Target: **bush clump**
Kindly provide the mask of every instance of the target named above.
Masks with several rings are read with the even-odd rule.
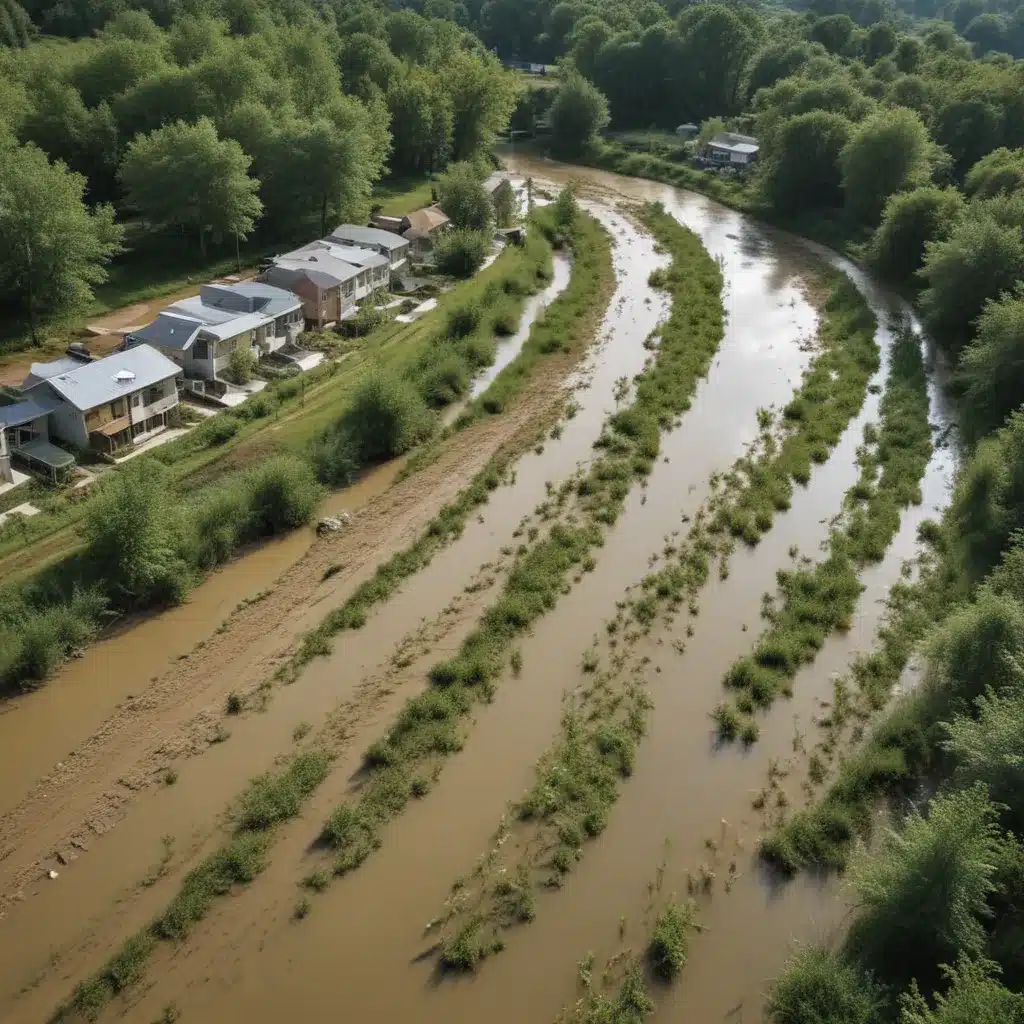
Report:
[[[466,229],[459,229],[450,232],[440,239],[435,246],[434,252],[435,262],[439,272],[457,278],[468,278],[479,269],[486,257],[490,247],[490,237],[489,232]]]
[[[672,902],[659,913],[647,949],[647,958],[653,972],[662,980],[669,981],[673,980],[678,976],[686,962],[689,931],[694,927],[692,903],[683,904]]]

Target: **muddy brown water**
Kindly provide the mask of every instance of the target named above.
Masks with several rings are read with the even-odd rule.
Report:
[[[735,885],[701,900],[700,920],[709,929],[692,941],[689,965],[677,986],[658,992],[658,1020],[759,1021],[765,982],[777,972],[793,943],[839,934],[847,910],[838,887],[805,879],[780,888],[767,883],[752,855],[761,822],[749,799],[764,783],[768,760],[791,754],[794,729],[808,730],[819,699],[831,695],[831,676],[871,642],[885,593],[914,549],[916,523],[944,503],[948,489],[949,453],[939,452],[928,468],[923,506],[908,513],[884,561],[864,574],[865,589],[851,633],[833,639],[796,681],[793,701],[780,701],[762,721],[762,740],[749,752],[715,746],[708,713],[721,695],[721,675],[758,635],[760,599],[793,543],[812,557],[856,472],[853,461],[864,423],[878,412],[871,398],[833,453],[754,552],[737,551],[728,580],[710,582],[685,656],[671,650],[672,631],[657,631],[646,647],[655,709],[636,767],[602,837],[590,845],[562,891],[539,896],[537,921],[508,935],[508,949],[471,979],[437,980],[421,929],[439,910],[449,887],[487,847],[504,805],[531,783],[534,762],[556,735],[563,693],[581,681],[579,658],[669,534],[705,500],[710,472],[727,468],[757,431],[754,409],[786,402],[807,360],[800,347],[816,322],[796,280],[809,248],[694,195],[646,182],[512,157],[511,169],[555,182],[572,177],[591,183],[590,202],[616,239],[617,290],[597,347],[579,378],[581,410],[557,441],[520,461],[515,485],[499,490],[479,521],[353,636],[278,696],[267,714],[240,722],[233,740],[207,754],[103,840],[103,858],[90,858],[12,917],[32,948],[28,956],[0,924],[0,948],[10,961],[3,974],[0,1018],[38,1020],[70,980],[107,957],[117,941],[166,902],[178,876],[127,899],[132,881],[157,857],[162,832],[175,833],[179,850],[210,843],[211,820],[250,774],[266,765],[296,722],[321,716],[366,673],[385,662],[397,639],[459,595],[472,570],[495,554],[544,493],[544,480],[558,481],[591,457],[591,443],[614,401],[615,382],[643,365],[642,342],[664,312],[664,300],[645,284],[651,269],[665,261],[608,203],[615,198],[659,199],[723,261],[727,335],[681,426],[664,438],[663,455],[645,490],[634,489],[592,572],[523,641],[523,678],[502,680],[493,704],[480,709],[464,750],[447,765],[438,787],[385,830],[383,848],[353,875],[334,884],[300,925],[288,920],[319,823],[344,792],[359,751],[346,755],[297,823],[277,844],[267,871],[249,890],[219,906],[179,954],[161,955],[149,989],[133,993],[125,1019],[151,1021],[173,999],[189,1021],[279,1021],[300,1012],[303,1020],[465,1021],[544,1022],[577,997],[574,963],[591,949],[601,959],[619,949],[620,918],[626,917],[626,944],[642,945],[650,882],[663,865],[662,897],[685,886],[685,871],[710,860],[722,879],[732,858],[738,863]],[[16,1001],[9,998],[44,963],[47,947],[84,939],[87,952],[69,958],[67,975]],[[367,741],[379,733],[406,695],[422,683],[422,666],[384,700],[365,729]],[[859,274],[855,277],[882,318],[897,304]],[[442,643],[455,648],[458,631]]]

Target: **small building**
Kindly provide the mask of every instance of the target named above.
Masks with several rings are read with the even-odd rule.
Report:
[[[362,273],[360,267],[341,259],[324,243],[315,242],[300,249],[274,258],[261,271],[258,278],[262,282],[293,293],[300,299],[302,315],[307,325],[318,327],[337,322],[345,311],[356,301],[359,279]],[[387,260],[375,253],[371,253],[386,266]]]
[[[322,241],[336,245],[351,246],[375,251],[388,258],[390,270],[393,272],[403,267],[408,257],[409,243],[398,234],[375,227],[366,227],[348,224],[341,224]]]
[[[13,456],[43,466],[49,476],[56,481],[57,471],[74,461],[73,457],[49,444],[49,415],[60,405],[60,399],[40,389],[39,393],[4,406],[0,406],[0,484],[11,484],[17,482],[11,462]],[[29,453],[41,446],[54,450],[53,456],[46,460],[31,457]],[[76,361],[75,368],[84,364]]]
[[[713,166],[729,166],[740,169],[750,166],[756,159],[760,147],[754,137],[728,132],[723,132],[707,143],[702,154],[704,161]]]
[[[37,366],[26,380],[25,401],[3,409],[9,418],[18,407],[34,405],[46,413],[48,433],[78,448],[92,448],[109,454],[127,445],[144,441],[166,429],[168,417],[178,405],[176,379],[182,372],[180,367],[151,346],[142,344],[130,349],[32,382]],[[14,451],[48,464],[49,445],[38,417],[14,425],[18,431]],[[32,411],[26,408],[19,418]]]
[[[699,133],[699,128],[696,124],[690,123],[685,123],[677,126],[675,130],[675,134],[686,138],[695,138]]]
[[[450,229],[450,219],[438,206],[434,205],[413,212],[402,218],[402,236],[410,243],[411,251],[421,257],[431,251],[437,239]]]
[[[219,375],[228,369],[231,353],[237,349],[249,349],[256,355],[272,353],[295,341],[302,328],[302,302],[296,294],[263,282],[203,285],[198,295],[171,304],[149,324],[127,335],[124,343],[127,349],[144,344],[153,346],[181,367],[187,380],[220,380]]]

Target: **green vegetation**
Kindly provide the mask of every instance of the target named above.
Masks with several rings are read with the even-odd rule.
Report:
[[[711,532],[724,532],[753,545],[772,524],[776,511],[789,509],[794,483],[807,484],[814,464],[824,463],[849,423],[862,406],[870,378],[878,366],[878,349],[874,339],[875,318],[854,285],[844,274],[830,275],[831,287],[819,333],[819,349],[796,394],[782,412],[782,439],[776,442],[768,432],[770,421],[765,423],[765,453],[760,459],[741,459],[737,468],[742,477],[734,495],[726,498],[715,511],[710,526]]]
[[[907,324],[892,342],[888,380],[880,406],[880,428],[869,425],[865,430],[865,443],[859,453],[860,477],[846,495],[845,523],[830,533],[827,559],[811,569],[779,570],[778,579],[782,606],[769,612],[770,625],[758,641],[753,653],[734,663],[725,679],[727,687],[741,692],[737,700],[747,709],[769,706],[778,694],[791,694],[792,680],[802,665],[812,662],[830,632],[848,628],[862,589],[857,575],[864,566],[882,559],[890,541],[899,528],[901,509],[920,502],[919,484],[931,455],[927,385],[918,338]],[[718,714],[719,734],[726,739],[735,737],[740,727],[736,715]]]
[[[114,208],[125,227],[126,254],[111,266],[111,285],[136,294],[226,264],[234,271],[238,241],[252,236],[248,251],[261,254],[313,236],[341,220],[365,221],[370,211],[372,189],[387,163],[394,174],[416,176],[442,171],[453,161],[481,161],[510,118],[517,85],[481,43],[452,20],[363,3],[338,11],[301,0],[287,11],[258,0],[243,13],[217,1],[201,12],[156,7],[141,0],[130,7],[102,2],[89,10],[32,2],[27,13],[15,0],[6,0],[0,11],[0,37],[15,40],[15,47],[0,46],[0,144],[3,188],[18,196],[3,224],[8,246],[0,259],[0,302],[12,313],[6,335],[19,346],[24,324],[34,331],[40,318],[55,325],[91,304],[93,287],[104,281],[104,264],[120,250]],[[59,252],[45,237],[50,222],[63,224]],[[430,201],[429,190],[416,196],[418,206]]]
[[[241,544],[290,530],[310,521],[321,494],[307,462],[281,455],[203,491],[184,506],[169,493],[156,466],[132,466],[110,477],[90,504],[81,532],[85,543],[80,553],[50,567],[25,586],[7,588],[0,599],[0,631],[3,653],[0,657],[0,689],[11,691],[36,687],[74,650],[83,646],[95,635],[108,613],[135,611],[179,602],[202,575],[231,556]]]
[[[436,243],[434,253],[437,270],[441,273],[457,278],[467,278],[477,271],[487,257],[491,243],[490,233],[484,230],[456,229],[449,232]]]
[[[656,920],[648,944],[646,953],[648,962],[654,974],[663,981],[672,981],[679,975],[686,963],[689,932],[694,928],[694,908],[691,903],[683,904],[672,902],[661,910]]]

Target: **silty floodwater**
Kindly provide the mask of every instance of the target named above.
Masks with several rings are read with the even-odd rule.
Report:
[[[550,180],[583,179],[598,190],[590,201],[617,239],[619,287],[580,399],[584,407],[558,443],[522,461],[515,486],[503,490],[465,537],[415,580],[396,602],[409,622],[440,607],[466,575],[458,569],[487,557],[538,498],[544,480],[559,479],[589,457],[589,445],[609,408],[615,379],[637,372],[644,356],[639,344],[664,310],[645,282],[659,258],[625,218],[608,210],[610,198],[661,199],[672,213],[699,233],[724,268],[729,327],[714,366],[681,426],[663,441],[664,456],[643,495],[635,488],[592,573],[523,642],[523,679],[503,680],[493,704],[481,711],[463,752],[451,762],[435,792],[386,830],[383,850],[317,900],[309,920],[289,927],[287,919],[315,826],[340,794],[336,785],[313,803],[306,823],[275,852],[268,874],[197,933],[191,955],[164,963],[154,985],[128,1015],[146,1021],[173,997],[192,1020],[279,1020],[299,1006],[309,1020],[331,1020],[341,1007],[359,1019],[540,1022],[576,997],[573,962],[589,950],[613,952],[622,914],[630,923],[629,938],[641,943],[648,882],[663,863],[665,888],[681,888],[685,870],[708,858],[707,837],[741,866],[731,894],[717,894],[700,912],[710,931],[693,941],[690,968],[662,1003],[662,1018],[758,1020],[763,981],[778,970],[792,939],[824,936],[841,926],[844,908],[834,889],[801,882],[776,890],[764,884],[751,855],[759,824],[750,810],[750,794],[763,784],[767,759],[790,752],[795,718],[805,723],[853,651],[870,643],[883,595],[914,545],[914,515],[909,515],[885,562],[869,571],[854,631],[829,643],[816,664],[798,678],[793,702],[780,702],[763,721],[762,739],[751,754],[715,748],[707,714],[719,697],[721,674],[756,638],[761,591],[769,589],[791,543],[812,555],[854,474],[853,451],[876,403],[869,401],[833,455],[754,552],[737,552],[729,580],[709,583],[688,652],[681,659],[653,637],[649,653],[660,672],[650,677],[656,708],[634,772],[602,838],[591,844],[562,892],[540,898],[537,922],[509,935],[509,948],[472,981],[435,983],[430,962],[415,962],[429,944],[419,930],[437,911],[449,884],[486,848],[502,806],[530,783],[534,761],[556,733],[562,692],[579,677],[579,658],[628,586],[638,581],[665,536],[701,504],[710,472],[727,467],[756,432],[755,408],[785,402],[807,360],[799,344],[812,332],[815,319],[797,284],[809,248],[697,196],[616,176],[512,158],[512,170]],[[928,469],[925,510],[944,501],[945,462],[939,456]],[[341,649],[302,684],[309,693],[333,674],[347,654]],[[883,324],[892,303],[874,290],[869,295]]]
[[[311,832],[285,842],[266,882],[246,895],[247,909],[219,918],[215,933],[235,950],[231,970],[218,973],[216,948],[204,944],[191,963],[166,964],[166,972],[139,1008],[147,1013],[168,997],[184,995],[183,1010],[205,1021],[233,1012],[270,1022],[300,1004],[312,1019],[327,1019],[340,998],[357,1015],[389,1020],[518,1021],[547,1019],[575,995],[572,962],[604,939],[607,921],[633,910],[662,855],[663,830],[642,812],[612,845],[609,832],[593,844],[563,891],[539,902],[537,922],[509,935],[509,948],[471,980],[434,983],[432,960],[416,961],[432,941],[420,935],[423,924],[435,915],[452,880],[471,869],[476,854],[485,850],[504,801],[517,797],[531,780],[532,766],[557,729],[562,693],[579,675],[579,658],[628,586],[638,581],[665,536],[702,503],[711,471],[727,467],[757,431],[754,409],[787,401],[808,358],[801,346],[816,322],[796,280],[806,264],[806,249],[702,199],[646,183],[599,176],[598,184],[628,198],[663,198],[674,213],[701,233],[711,252],[723,260],[729,328],[713,367],[681,425],[666,438],[661,461],[642,495],[638,488],[598,557],[597,568],[544,618],[523,645],[523,678],[502,681],[493,704],[480,712],[464,749],[446,768],[439,787],[386,830],[383,848],[352,876],[335,883],[300,928],[286,927],[286,883],[301,877]],[[653,715],[695,770],[688,783],[701,792],[695,817],[724,804],[737,785],[733,774],[714,778],[708,714],[722,673],[699,653],[689,654],[676,665],[667,660],[658,681],[677,684],[698,676],[689,706]],[[740,632],[737,598],[750,597],[747,620],[756,629],[760,592],[771,584],[780,553],[763,545],[762,569],[736,572],[731,588],[703,611],[698,626],[724,667],[753,637]],[[783,521],[811,550],[825,508],[834,513],[853,473],[853,443],[840,447],[831,479],[825,466]],[[672,777],[654,780],[658,801],[672,814],[688,815],[685,792],[675,801]],[[619,281],[644,294],[649,262]],[[308,814],[315,824],[337,799],[337,790],[315,801]],[[650,800],[630,783],[612,821],[627,807]],[[787,899],[794,934],[806,923],[806,905]],[[599,357],[615,353],[617,334],[605,337]],[[620,246],[643,241],[623,224]],[[592,871],[607,844],[614,864]],[[548,164],[531,171],[535,178],[554,177]],[[520,475],[532,473],[530,456],[520,467]],[[213,973],[217,984],[194,984]]]

